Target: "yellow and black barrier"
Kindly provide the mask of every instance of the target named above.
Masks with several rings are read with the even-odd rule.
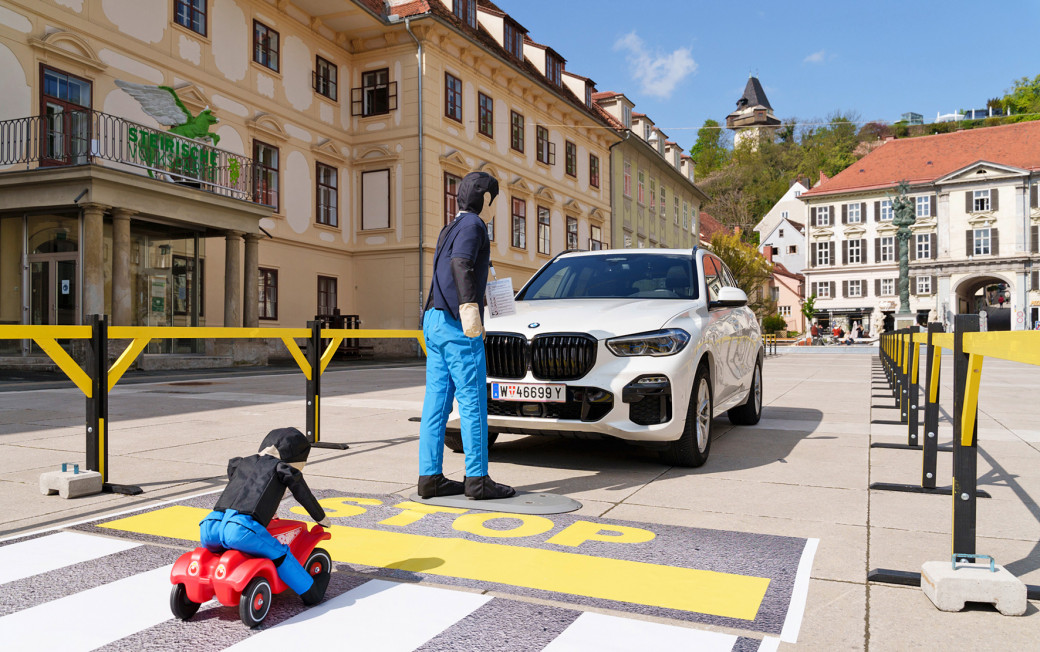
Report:
[[[165,327],[109,326],[104,315],[91,315],[86,326],[0,325],[0,340],[33,340],[86,396],[86,424],[85,469],[101,473],[105,491],[135,495],[142,492],[138,486],[109,484],[108,443],[108,398],[110,392],[153,339],[280,339],[306,378],[306,434],[315,447],[346,449],[347,444],[322,442],[320,438],[320,379],[343,339],[417,339],[425,354],[425,344],[421,330],[387,329],[323,329],[317,321],[308,322],[308,328]],[[87,353],[84,369],[57,343],[58,339],[87,340]],[[108,363],[108,345],[110,339],[131,341],[110,367]],[[296,339],[306,339],[306,354],[297,343]],[[328,346],[322,347],[322,340],[328,340]]]
[[[765,355],[777,355],[778,337],[776,333],[768,333],[762,335],[765,349]]]

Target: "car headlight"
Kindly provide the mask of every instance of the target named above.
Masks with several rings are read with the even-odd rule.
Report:
[[[610,339],[606,341],[607,348],[615,355],[621,357],[638,356],[652,356],[656,357],[672,355],[682,350],[690,339],[690,334],[681,329],[665,329],[657,331],[624,336]]]

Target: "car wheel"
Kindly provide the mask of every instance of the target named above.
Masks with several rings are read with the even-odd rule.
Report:
[[[239,612],[240,618],[247,627],[254,628],[263,622],[269,610],[272,594],[270,583],[264,577],[257,577],[250,581],[240,597]]]
[[[460,430],[447,429],[445,435],[445,445],[454,452],[459,453],[464,453],[464,448]],[[488,449],[492,448],[498,437],[498,433],[488,433]]]
[[[727,414],[733,424],[740,425],[754,425],[758,423],[761,417],[762,409],[763,384],[762,375],[762,363],[760,358],[756,363],[751,386],[748,397],[744,404],[729,410]]]
[[[663,455],[666,462],[675,466],[694,467],[702,466],[706,461],[710,452],[713,408],[713,394],[710,379],[706,367],[701,365],[696,374],[686,417],[684,431],[679,439],[670,443]]]
[[[170,605],[171,611],[175,617],[181,620],[188,620],[196,614],[200,607],[200,603],[194,602],[188,597],[184,583],[179,583],[172,588],[170,596]]]

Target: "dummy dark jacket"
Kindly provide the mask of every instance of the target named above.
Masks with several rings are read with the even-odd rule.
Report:
[[[324,511],[308,487],[301,472],[275,457],[268,455],[253,455],[248,457],[237,457],[229,460],[227,473],[230,481],[213,508],[219,511],[233,509],[240,513],[252,516],[257,522],[266,527],[274,516],[287,487],[316,523],[326,518]]]
[[[450,313],[456,320],[460,319],[459,305],[469,303],[476,303],[483,319],[484,298],[490,264],[490,243],[485,222],[476,214],[471,212],[461,212],[453,222],[443,228],[439,236],[434,261],[434,268],[427,308],[431,306]]]

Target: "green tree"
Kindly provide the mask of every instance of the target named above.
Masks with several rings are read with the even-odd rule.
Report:
[[[779,331],[782,331],[786,333],[787,325],[786,321],[782,315],[774,314],[764,318],[762,322],[762,330],[766,333],[775,333]]]
[[[816,295],[812,294],[803,301],[801,308],[801,313],[806,319],[807,323],[811,325],[816,313],[815,306]]]
[[[1012,88],[1007,91],[1002,100],[1004,108],[1014,114],[1035,114],[1040,113],[1040,73],[1032,79],[1024,77],[1014,81]]]
[[[729,158],[729,153],[724,141],[724,131],[716,120],[707,119],[697,133],[697,140],[690,151],[690,155],[695,165],[695,178],[704,178],[714,171],[724,166]]]
[[[761,319],[776,312],[776,305],[765,291],[772,276],[773,265],[762,256],[755,247],[745,242],[737,234],[717,233],[711,239],[710,248],[731,270],[739,288],[747,294],[749,300],[748,305],[755,313]]]

